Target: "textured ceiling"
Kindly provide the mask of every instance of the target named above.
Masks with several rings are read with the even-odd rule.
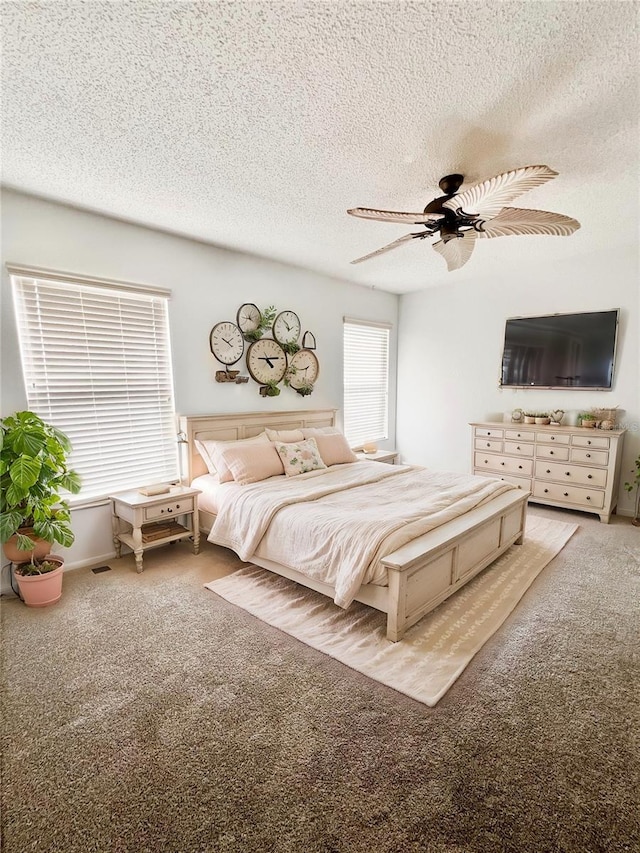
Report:
[[[368,0],[192,2],[3,2],[3,183],[11,187],[220,245],[268,257],[397,293],[488,275],[514,275],[519,269],[602,250],[613,251],[638,241],[638,4],[634,2],[511,1],[417,2]],[[345,211],[354,205],[418,211],[439,194],[438,180],[447,173],[462,172],[468,185],[522,165],[549,164],[560,176],[519,198],[513,205],[561,212],[579,220],[583,227],[571,237],[522,236],[481,242],[467,266],[452,274],[424,239],[354,267],[348,262],[418,227],[353,219]]]

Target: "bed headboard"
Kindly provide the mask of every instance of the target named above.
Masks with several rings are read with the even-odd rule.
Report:
[[[215,440],[224,441],[239,440],[258,435],[266,429],[283,430],[335,426],[337,409],[274,412],[231,413],[211,415],[188,416],[184,415],[178,418],[181,441],[179,446],[181,467],[182,483],[189,485],[196,476],[208,473],[206,466],[195,446],[195,440]]]

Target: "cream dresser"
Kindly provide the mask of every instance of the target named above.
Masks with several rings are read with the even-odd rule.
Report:
[[[581,427],[547,426],[498,422],[479,422],[471,424],[473,431],[473,474],[499,477],[531,493],[530,501],[598,514],[602,522],[608,523],[617,501],[624,430],[601,430]]]

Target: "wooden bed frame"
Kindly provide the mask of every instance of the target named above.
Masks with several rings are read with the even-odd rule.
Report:
[[[387,638],[394,642],[400,640],[408,628],[465,584],[513,545],[523,543],[528,493],[514,489],[413,540],[382,559],[382,563],[388,570],[388,586],[362,585],[356,599],[387,614]],[[180,417],[183,483],[189,485],[196,476],[209,473],[195,446],[195,440],[237,440],[256,436],[266,428],[281,430],[335,426],[336,409],[325,409],[290,412],[242,413]],[[333,598],[335,593],[332,586],[310,579],[294,569],[264,559],[252,558],[253,563]],[[202,509],[199,514],[201,530],[208,534],[216,517]]]

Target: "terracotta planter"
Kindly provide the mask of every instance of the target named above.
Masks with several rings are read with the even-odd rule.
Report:
[[[16,564],[29,562],[33,559],[39,560],[49,553],[52,544],[33,535],[33,528],[22,528],[19,532],[32,538],[36,543],[33,551],[17,549],[17,534],[12,535],[4,544],[3,549],[7,559]]]
[[[53,571],[40,575],[22,576],[16,572],[15,576],[22,599],[28,607],[44,607],[55,603],[61,599],[64,567],[64,558],[54,555],[47,555],[47,559],[60,563],[59,567]]]

